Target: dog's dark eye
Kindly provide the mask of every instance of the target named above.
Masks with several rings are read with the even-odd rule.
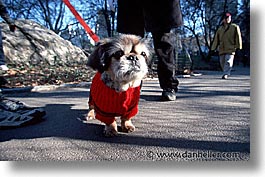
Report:
[[[116,52],[113,54],[113,57],[116,59],[120,59],[120,56],[121,58],[124,54],[125,53],[121,50]]]
[[[146,53],[145,52],[141,52],[141,55],[145,57],[147,57]]]

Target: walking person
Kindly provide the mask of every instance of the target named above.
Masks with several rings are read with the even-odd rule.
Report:
[[[143,0],[118,0],[117,27],[117,31],[121,33],[138,35],[139,36],[144,37],[145,32],[151,32],[153,38],[155,51],[158,57],[158,75],[160,86],[163,90],[161,99],[164,101],[172,101],[176,100],[176,93],[179,82],[175,76],[176,65],[175,64],[175,52],[176,38],[175,34],[171,32],[172,29],[180,26],[183,24],[181,11],[180,4],[179,0],[165,0],[161,1]]]
[[[222,79],[228,79],[228,75],[230,77],[233,64],[235,53],[237,49],[242,49],[242,41],[241,34],[239,26],[233,23],[232,24],[232,19],[231,14],[227,12],[222,17],[222,24],[218,29],[215,35],[213,43],[211,49],[212,51],[217,50],[218,46],[219,48],[219,52],[220,64],[223,71],[223,74]]]

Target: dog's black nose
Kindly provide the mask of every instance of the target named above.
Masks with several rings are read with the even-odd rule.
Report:
[[[127,60],[138,60],[137,56],[131,55],[130,54],[127,58]]]

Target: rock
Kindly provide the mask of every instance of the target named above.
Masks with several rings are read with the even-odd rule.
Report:
[[[69,41],[65,40],[58,35],[52,31],[31,20],[16,20],[15,23],[17,27],[15,32],[11,32],[7,24],[5,23],[0,23],[2,29],[3,41],[3,45],[7,64],[13,63],[16,64],[23,62],[25,64],[38,64],[41,62],[46,62],[51,65],[54,65],[59,63],[66,64],[86,62],[87,58],[84,52],[79,48],[71,44]]]

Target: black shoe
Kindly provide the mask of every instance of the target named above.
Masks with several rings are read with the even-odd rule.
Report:
[[[161,100],[164,101],[175,101],[176,99],[176,94],[174,89],[164,89],[162,93],[162,97]]]
[[[228,75],[226,74],[222,76],[222,79],[228,79]]]

